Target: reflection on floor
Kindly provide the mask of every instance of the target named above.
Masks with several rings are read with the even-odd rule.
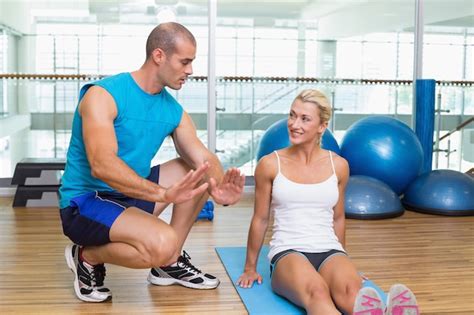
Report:
[[[110,303],[85,303],[78,300],[75,296],[72,284],[73,276],[64,262],[64,247],[70,242],[63,234],[57,208],[11,208],[12,198],[0,198],[0,314],[207,314],[246,314],[245,308],[240,299],[215,252],[215,246],[246,246],[248,229],[253,213],[254,195],[245,195],[239,203],[228,207],[216,206],[214,221],[200,220],[195,223],[183,248],[191,255],[193,264],[221,280],[220,286],[214,290],[194,290],[176,286],[159,287],[148,284],[146,280],[148,269],[136,270],[107,264],[106,284],[115,295]],[[370,221],[358,220],[347,220],[346,248],[357,268],[386,291],[395,283],[404,283],[415,292],[423,315],[449,315],[474,314],[474,305],[472,298],[474,294],[474,250],[473,217],[447,217],[421,214],[407,211],[403,216],[391,219]],[[170,222],[171,210],[167,209],[161,217],[165,222]],[[269,227],[264,243],[268,244],[271,231]]]

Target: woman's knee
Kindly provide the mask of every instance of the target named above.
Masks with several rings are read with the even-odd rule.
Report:
[[[361,287],[361,285],[360,283],[356,284],[357,283],[350,283],[352,284],[347,284],[345,290],[345,295],[344,297],[352,306],[355,301],[357,295]]]
[[[319,282],[312,282],[307,285],[306,288],[305,292],[309,300],[323,301],[329,299],[330,299],[330,294],[329,289],[326,283],[322,281],[317,281]]]
[[[361,281],[353,280],[354,281],[349,281],[345,283],[337,288],[336,289],[334,293],[334,298],[338,304],[353,304],[358,293],[362,285]]]

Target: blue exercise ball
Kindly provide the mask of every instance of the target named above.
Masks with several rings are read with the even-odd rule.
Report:
[[[347,218],[358,219],[381,219],[397,217],[404,213],[404,209],[397,194],[385,183],[377,179],[371,177],[360,175],[354,175],[349,177],[349,180],[345,192],[345,213]]]
[[[399,196],[413,180],[418,176],[421,171],[423,162],[423,152],[421,144],[416,135],[407,125],[396,119],[385,116],[371,116],[360,120],[353,124],[346,132],[341,142],[341,154],[349,163],[351,175],[363,175],[379,179],[390,186]]]
[[[288,147],[290,145],[288,129],[287,122],[286,118],[278,121],[274,123],[269,127],[260,140],[257,152],[257,160],[260,160],[264,156],[276,150]],[[330,130],[326,129],[323,135],[321,143],[321,147],[327,150],[330,150],[340,155],[340,149],[338,144],[336,140]]]
[[[447,215],[453,216],[474,215],[474,179],[468,175],[457,171],[449,170],[435,170],[423,174],[410,184],[405,192],[402,202],[406,209],[425,213]]]

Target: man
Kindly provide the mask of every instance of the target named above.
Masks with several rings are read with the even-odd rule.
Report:
[[[139,70],[129,73],[122,73],[84,86],[81,90],[78,107],[75,112],[65,171],[60,190],[60,211],[64,232],[75,244],[66,246],[65,257],[68,265],[75,274],[74,287],[77,298],[89,302],[102,302],[111,299],[111,291],[104,286],[105,271],[104,262],[132,268],[152,268],[147,278],[152,284],[159,285],[177,284],[198,289],[211,289],[218,286],[219,280],[208,274],[203,273],[189,262],[189,256],[182,249],[185,240],[197,216],[210,195],[217,203],[225,205],[237,203],[243,190],[244,178],[237,169],[233,168],[224,173],[217,157],[206,149],[197,136],[195,128],[190,117],[164,87],[179,90],[192,72],[192,63],[195,58],[196,44],[194,36],[182,25],[175,23],[165,23],[158,26],[150,33],[146,45],[146,61]],[[180,157],[150,169],[151,161],[164,140],[170,134]],[[174,206],[170,224],[156,218],[170,203]]]

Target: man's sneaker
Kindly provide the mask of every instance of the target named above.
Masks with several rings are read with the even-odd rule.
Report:
[[[420,315],[419,310],[416,298],[412,291],[402,284],[395,284],[390,288],[387,299],[388,299],[386,313],[388,315]]]
[[[148,276],[148,280],[151,284],[158,285],[167,285],[178,284],[189,288],[200,289],[214,289],[219,285],[220,281],[215,277],[206,273],[205,275],[198,269],[190,263],[190,256],[183,250],[183,255],[179,256],[177,262],[167,267],[159,267],[152,268]]]
[[[353,310],[353,315],[384,315],[384,310],[382,300],[379,294],[374,288],[370,287],[362,287],[359,291],[356,297]]]
[[[80,245],[67,245],[65,249],[65,258],[68,266],[75,275],[74,284],[75,293],[80,300],[88,302],[103,302],[111,299],[112,295],[110,290],[104,286],[104,280],[106,273],[104,264],[92,266],[80,259],[79,255]]]

